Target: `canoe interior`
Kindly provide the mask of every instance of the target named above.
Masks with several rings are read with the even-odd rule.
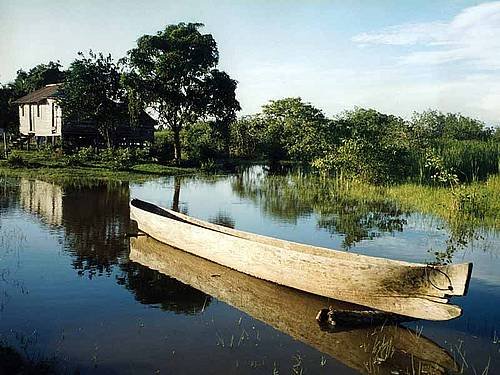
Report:
[[[139,229],[162,242],[236,270],[253,276],[308,292],[402,315],[431,320],[448,320],[460,316],[462,310],[457,306],[447,304],[449,296],[466,295],[473,264],[468,263],[439,266],[432,266],[361,255],[301,244],[240,231],[200,220],[139,200],[131,200],[131,218],[137,221]]]

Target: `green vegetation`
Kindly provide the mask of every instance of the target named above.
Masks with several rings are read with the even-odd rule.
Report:
[[[92,148],[84,148],[74,154],[68,155],[60,155],[50,150],[40,151],[18,151],[12,152],[7,160],[0,161],[0,175],[7,176],[15,176],[31,178],[40,178],[53,180],[82,179],[139,180],[160,176],[191,174],[195,172],[193,168],[162,165],[158,164],[141,157],[141,151],[128,149],[105,150],[97,155]]]
[[[136,48],[129,51],[124,61],[128,65],[123,80],[129,95],[132,113],[147,107],[155,111],[159,120],[173,132],[174,148],[174,159],[178,165],[181,161],[181,131],[188,125],[207,118],[212,120],[221,134],[229,135],[229,124],[235,120],[235,111],[241,109],[235,96],[236,82],[225,73],[216,69],[219,56],[216,43],[211,34],[201,34],[198,29],[204,24],[196,23],[180,23],[176,25],[169,25],[154,35],[144,35],[138,39]]]
[[[93,159],[77,148],[82,145],[77,142],[64,151],[74,153],[63,158],[67,166],[98,165],[103,162],[111,170],[129,170],[136,164],[151,160],[179,165],[194,165],[210,171],[222,163],[246,160],[287,161],[309,167],[322,175],[379,184],[412,182],[434,186],[455,186],[461,182],[482,181],[499,172],[500,160],[500,130],[487,127],[483,122],[460,114],[429,110],[414,114],[409,120],[368,108],[353,108],[330,118],[312,104],[295,97],[273,100],[263,106],[260,113],[236,119],[240,106],[235,93],[237,82],[218,68],[219,52],[213,35],[201,33],[202,23],[180,23],[168,26],[152,35],[138,37],[137,44],[116,64],[109,55],[90,52],[88,57],[81,53],[70,65],[68,71],[61,71],[59,63],[40,64],[27,72],[20,70],[14,82],[0,87],[0,126],[15,132],[18,114],[13,100],[48,83],[63,81],[60,103],[66,123],[94,126],[105,143],[87,136],[83,142],[95,146],[104,144],[112,150],[99,152],[101,160]],[[127,141],[127,135],[117,137],[119,124],[126,123],[132,128],[139,125],[145,110],[155,114],[160,126],[145,158],[132,149],[117,149],[117,145],[143,142]],[[20,168],[22,161],[12,157],[7,165]]]
[[[499,173],[500,151],[499,132],[485,126],[482,122],[457,114],[443,114],[437,111],[416,112],[409,122],[395,116],[384,114],[372,109],[357,108],[343,113],[332,119],[327,119],[320,110],[307,103],[303,103],[300,98],[288,98],[271,102],[264,106],[260,114],[244,117],[233,124],[231,131],[231,155],[243,158],[261,157],[270,160],[289,160],[309,166],[323,174],[352,179],[378,184],[406,182],[410,181],[435,185],[449,185],[459,181],[468,182],[486,179],[489,175]]]
[[[394,185],[375,185],[356,180],[320,176],[299,172],[288,175],[269,175],[260,179],[250,175],[244,174],[233,182],[233,189],[238,195],[257,202],[267,214],[292,222],[305,215],[314,214],[318,216],[318,226],[333,232],[344,234],[343,248],[348,249],[363,239],[371,239],[385,232],[395,232],[402,231],[408,216],[416,212],[431,214],[442,219],[450,234],[445,249],[433,253],[435,261],[440,263],[450,261],[454,252],[467,245],[470,240],[477,237],[484,230],[500,230],[500,175],[490,176],[487,181],[452,187],[423,185],[414,183],[409,183]]]
[[[115,133],[120,123],[126,121],[128,115],[119,104],[123,101],[125,93],[120,84],[120,73],[118,67],[113,61],[110,55],[97,54],[90,51],[88,58],[80,51],[79,58],[73,61],[66,73],[66,77],[60,93],[59,105],[61,106],[64,122],[79,125],[89,123],[93,123],[108,148],[117,144]]]

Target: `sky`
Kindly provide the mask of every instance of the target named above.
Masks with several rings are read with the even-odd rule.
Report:
[[[182,22],[200,22],[205,24],[202,32],[211,33],[217,42],[220,56],[220,67],[239,82],[237,94],[242,107],[241,115],[256,113],[270,100],[298,96],[332,116],[357,106],[370,108],[408,118],[415,112],[431,108],[447,112],[457,112],[480,119],[488,125],[500,126],[500,1],[487,2],[459,0],[378,1],[274,0],[221,0],[217,1],[165,0],[152,1],[34,0],[15,1],[0,0],[0,84],[14,79],[17,69],[27,70],[39,63],[60,60],[65,68],[77,57],[77,52],[92,50],[111,54],[116,59],[123,57],[141,35],[156,33],[167,25]]]

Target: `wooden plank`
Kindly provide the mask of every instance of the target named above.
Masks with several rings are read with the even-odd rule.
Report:
[[[451,265],[442,270],[422,265],[371,257],[308,246],[232,230],[222,227],[192,219],[189,222],[183,214],[180,221],[153,213],[136,207],[131,203],[131,217],[138,222],[139,229],[160,241],[209,260],[250,275],[311,293],[372,307],[381,310],[422,319],[439,320],[449,320],[461,315],[460,307],[446,304],[449,292],[466,291],[466,281],[463,286],[454,286],[453,291],[449,290],[450,283],[466,280],[470,275],[470,265]],[[175,215],[172,211],[163,209],[169,215]],[[466,276],[461,275],[466,271]]]
[[[204,292],[283,332],[288,335],[329,355],[364,374],[373,374],[412,373],[411,368],[419,368],[430,374],[442,374],[458,371],[458,366],[449,354],[435,343],[416,333],[401,326],[365,327],[335,331],[323,331],[314,319],[320,309],[330,306],[336,309],[351,309],[360,310],[358,306],[306,293],[249,276],[161,243],[149,237],[143,236],[138,238],[131,238],[130,259],[143,265],[167,275]],[[382,361],[380,350],[384,342],[391,350],[391,355]],[[237,331],[235,337],[242,332]]]

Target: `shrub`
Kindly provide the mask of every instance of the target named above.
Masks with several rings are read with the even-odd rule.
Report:
[[[205,161],[203,161],[201,162],[200,167],[201,170],[207,172],[212,172],[216,171],[217,167],[217,166],[214,160],[213,159],[209,159]]]
[[[453,169],[461,181],[473,181],[486,179],[491,174],[499,173],[500,151],[500,143],[493,141],[483,141],[467,140],[463,141],[451,140],[441,142],[440,146],[436,151],[441,157],[445,166],[449,169]]]
[[[10,167],[24,167],[28,166],[29,163],[23,157],[23,156],[17,153],[14,152],[10,154],[7,159],[7,162]]]
[[[90,161],[95,160],[96,156],[96,154],[93,147],[89,146],[90,147],[84,147],[79,149],[79,150],[76,154],[78,158],[82,161]]]
[[[83,164],[83,162],[81,158],[78,154],[70,154],[65,157],[64,162],[66,166],[82,166]]]
[[[161,162],[165,162],[173,159],[174,155],[174,147],[173,132],[170,130],[162,130],[154,133],[154,141],[151,148],[150,153],[151,156]]]
[[[473,188],[469,188],[462,186],[452,192],[453,196],[452,207],[453,212],[462,217],[471,218],[483,219],[488,209],[488,201],[485,193],[482,193],[478,190]]]
[[[441,156],[437,155],[434,151],[431,150],[426,152],[425,158],[425,162],[424,167],[426,168],[428,179],[432,182],[436,184],[449,185],[455,185],[459,182],[458,177],[451,168],[447,168]]]
[[[108,167],[114,170],[128,170],[134,164],[135,160],[135,156],[133,151],[129,148],[123,148],[113,149],[109,148],[104,150],[99,154],[99,158],[101,162],[105,163]]]
[[[199,122],[186,127],[181,134],[184,151],[185,150],[187,158],[190,160],[198,162],[206,161],[210,159],[216,159],[220,154],[217,143],[210,124],[206,122]]]

